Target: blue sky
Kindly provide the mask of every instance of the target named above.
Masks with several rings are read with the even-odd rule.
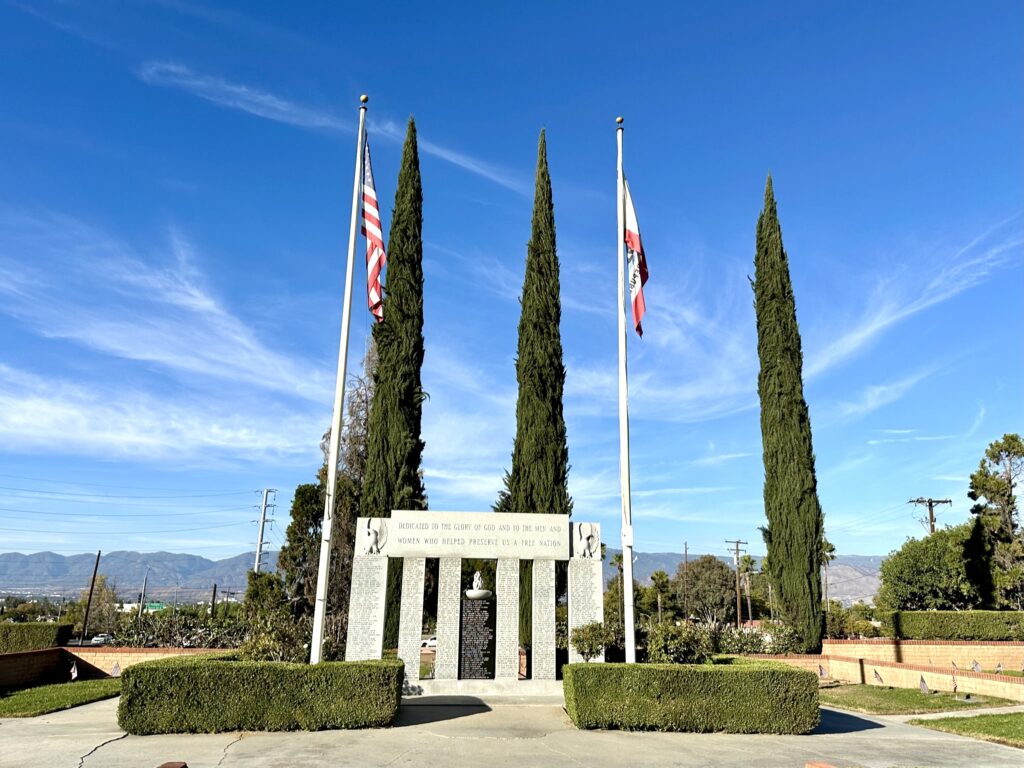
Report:
[[[990,440],[1023,428],[1021,327],[1024,320],[1024,6],[1016,2],[788,3],[586,4],[379,4],[362,18],[333,3],[212,5],[165,2],[0,3],[0,551],[172,550],[222,558],[254,547],[257,488],[279,488],[274,545],[285,527],[291,490],[316,472],[319,437],[329,422],[337,348],[358,93],[367,92],[378,195],[388,225],[405,120],[412,113],[419,128],[425,203],[425,473],[433,509],[488,509],[510,460],[516,391],[513,363],[538,130],[547,128],[561,267],[568,431],[575,516],[604,523],[606,541],[618,541],[615,295],[615,115],[626,116],[626,163],[650,265],[644,340],[630,339],[634,512],[638,550],[725,553],[724,539],[745,538],[758,553],[763,519],[755,327],[749,276],[765,175],[773,174],[804,342],[805,376],[827,532],[841,553],[880,554],[923,531],[908,497],[951,497],[940,523],[967,517],[967,479]],[[356,301],[351,363],[359,360],[371,320]]]

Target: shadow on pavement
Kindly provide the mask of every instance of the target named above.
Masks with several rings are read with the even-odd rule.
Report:
[[[821,721],[812,733],[816,735],[831,734],[843,734],[875,729],[884,728],[884,725],[860,717],[849,713],[821,708]]]
[[[491,711],[490,707],[481,699],[471,696],[460,696],[447,695],[443,696],[428,696],[403,699],[397,719],[393,727],[402,727],[451,720]]]

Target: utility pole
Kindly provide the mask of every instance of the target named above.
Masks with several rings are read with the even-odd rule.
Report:
[[[688,602],[688,542],[684,540],[684,551],[683,586],[683,605],[684,619],[689,619]]]
[[[146,590],[147,586],[149,568],[148,566],[144,576],[144,580],[140,597],[138,621],[138,631],[142,632],[142,616],[145,609]]]
[[[738,540],[726,540],[726,543],[734,546],[733,552],[736,580],[736,609],[737,613],[736,622],[737,629],[741,627],[742,620],[741,603],[740,577],[739,568],[740,544],[746,545],[749,542]]]
[[[910,500],[906,503],[923,506],[926,506],[928,510],[928,518],[929,534],[935,534],[935,515],[934,510],[935,506],[942,504],[952,504],[951,499],[936,499],[920,497],[919,498]]]
[[[84,642],[85,637],[87,633],[91,604],[95,583],[97,577],[98,567],[101,555],[101,551],[98,550],[94,566],[94,570],[92,575],[83,624],[83,628],[79,643],[80,647]]]
[[[264,535],[264,531],[266,522],[267,509],[277,506],[273,504],[268,504],[269,497],[271,493],[276,494],[276,489],[267,488],[263,490],[260,520],[258,524],[258,531],[257,544],[254,568],[254,572],[258,574],[260,572]]]
[[[746,599],[748,611],[748,620],[754,621],[753,620],[751,601],[751,572],[747,571],[744,575],[744,580],[746,592]]]
[[[217,585],[218,584],[214,583],[212,593],[210,605],[210,614],[211,618],[215,618],[215,610],[217,591]]]

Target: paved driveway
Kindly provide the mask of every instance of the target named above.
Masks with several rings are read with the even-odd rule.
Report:
[[[387,730],[152,736],[127,736],[116,727],[116,698],[39,718],[0,720],[0,767],[43,766],[50,768],[155,768],[165,761],[185,760],[191,768],[334,766],[428,766],[432,768],[528,768],[532,766],[742,766],[802,768],[809,761],[819,760],[844,768],[855,766],[886,768],[905,766],[998,768],[1024,766],[1024,751],[906,725],[898,718],[853,715],[825,709],[819,730],[809,736],[588,732],[575,730],[556,699],[526,704],[508,699],[450,699],[419,700],[403,709],[399,724]]]

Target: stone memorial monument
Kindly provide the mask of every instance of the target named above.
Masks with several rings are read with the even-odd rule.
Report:
[[[399,657],[405,661],[407,684],[419,681],[425,559],[439,558],[437,642],[432,692],[459,691],[459,681],[466,680],[478,685],[488,679],[514,685],[519,678],[519,577],[521,560],[533,560],[533,592],[532,679],[553,681],[556,677],[555,634],[555,562],[568,560],[569,580],[568,604],[569,629],[603,619],[600,530],[597,523],[572,523],[565,515],[443,512],[394,510],[390,518],[358,518],[350,597],[347,660],[380,658],[382,654],[388,557],[403,558],[403,578],[399,625]],[[480,572],[474,574],[471,589],[461,590],[462,558],[497,560],[494,591],[485,588]],[[570,662],[583,660],[571,649]]]

